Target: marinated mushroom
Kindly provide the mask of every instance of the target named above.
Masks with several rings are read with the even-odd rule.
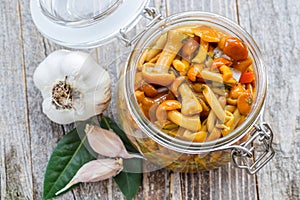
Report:
[[[183,80],[187,80],[186,79],[184,76],[180,76],[176,78],[172,84],[170,88],[170,89],[177,98],[179,96],[178,91],[179,86],[185,81]]]
[[[242,72],[246,71],[250,66],[252,63],[253,62],[251,58],[248,57],[247,59],[240,61],[238,61],[233,64],[233,68],[238,70]]]
[[[148,62],[160,53],[164,47],[167,41],[167,33],[164,34],[149,48],[145,58],[146,61]]]
[[[221,137],[222,133],[221,135],[221,129],[215,127],[210,133],[206,140],[208,143],[208,141],[212,141],[217,139]]]
[[[210,43],[206,41],[202,39],[201,38],[200,45],[197,55],[192,59],[192,62],[197,63],[203,63],[205,60],[207,55],[209,44]]]
[[[171,84],[175,78],[174,74],[169,73],[169,69],[174,59],[182,47],[183,46],[182,41],[187,38],[187,35],[185,35],[175,30],[170,30],[168,33],[167,41],[162,52],[160,56],[155,64],[144,64],[142,69],[143,77],[148,83],[151,83],[165,86]]]
[[[191,115],[198,114],[202,111],[202,107],[197,98],[187,83],[182,83],[179,88],[179,92],[181,99],[182,108],[181,109],[181,113],[185,115]]]
[[[235,99],[236,99],[242,94],[247,92],[246,89],[241,85],[243,84],[238,83],[240,84],[235,85],[230,91],[230,96]]]
[[[144,92],[145,96],[150,97],[155,97],[158,93],[157,89],[155,87],[148,83],[142,80],[139,84],[140,85],[139,89]]]
[[[240,112],[242,115],[246,115],[250,112],[252,103],[253,103],[253,99],[251,95],[249,93],[245,93],[241,95],[238,98],[237,103],[237,107]]]
[[[212,66],[211,64],[211,69],[218,69],[222,66],[224,65],[229,66],[231,66],[233,63],[229,60],[228,59],[221,57],[217,57],[219,58],[215,58],[213,61]]]
[[[168,119],[181,127],[185,128],[192,131],[199,131],[201,128],[201,124],[200,117],[198,116],[186,116],[179,112],[180,111],[174,110],[168,112],[167,117]]]
[[[248,56],[248,49],[246,45],[240,39],[236,38],[230,38],[226,39],[223,51],[224,51],[225,54],[237,61],[245,60]]]
[[[183,136],[182,136],[184,140],[186,140],[196,142],[204,142],[207,136],[207,132],[205,131],[201,131],[195,132],[193,133],[188,130],[186,130],[183,134]]]
[[[212,90],[206,85],[203,85],[203,93],[206,99],[206,100],[210,106],[213,111],[221,122],[224,122],[225,120],[225,112],[222,106],[219,102]]]
[[[151,63],[147,63],[143,65],[142,72],[143,78],[149,83],[165,86],[169,85],[170,84],[174,81],[175,77],[175,75],[171,73],[168,72],[168,68],[167,70],[155,67],[158,65],[156,65]]]
[[[235,82],[236,84],[236,80],[233,79],[233,73],[231,69],[227,66],[226,65],[222,65],[219,69],[221,73],[223,80],[225,83],[229,83],[229,82],[234,84]]]
[[[212,141],[228,135],[238,126],[243,122],[250,112],[256,92],[255,73],[252,64],[252,58],[249,56],[248,49],[243,41],[238,38],[232,37],[223,31],[207,26],[186,26],[171,30],[161,36],[151,44],[143,53],[138,63],[143,67],[137,70],[135,86],[135,94],[138,102],[146,117],[163,132],[173,137],[193,142],[203,142]],[[219,155],[209,158],[213,160],[218,160]]]
[[[153,98],[146,97],[144,98],[143,99],[141,103],[141,107],[146,117],[152,121],[155,121],[156,116],[155,113],[156,109],[160,103],[161,103],[167,100],[173,100],[174,98],[173,94],[172,93],[167,91],[167,92],[158,93],[158,95]],[[154,113],[150,112],[153,111]]]
[[[192,57],[199,47],[200,38],[198,37],[194,37],[192,38],[188,38],[185,43],[182,49],[182,57],[190,61],[192,58]]]
[[[175,59],[173,62],[173,66],[180,74],[181,75],[186,75],[189,68],[189,64],[187,63],[183,63],[185,62],[178,59]]]
[[[219,73],[210,71],[207,69],[203,69],[200,73],[201,77],[206,80],[212,81],[220,83],[224,83],[224,81],[222,75]]]
[[[180,109],[181,109],[181,103],[175,100],[167,100],[160,104],[156,110],[156,116],[157,120],[160,124],[160,125],[164,126],[167,121],[167,111],[175,110]]]
[[[192,31],[193,31],[195,35],[199,36],[201,39],[202,40],[206,41],[207,42],[219,42],[220,40],[217,34],[212,28],[205,26],[200,26],[202,27],[193,28]]]
[[[231,129],[232,124],[233,126],[234,120],[234,116],[231,112],[227,111],[225,111],[226,115],[225,121],[226,121],[225,123],[221,125],[222,129],[221,132],[223,136],[225,136],[229,134]]]
[[[197,78],[202,78],[201,73],[204,67],[204,65],[202,64],[194,64],[189,70],[187,74],[187,75],[189,79],[190,80],[194,82],[195,82]]]

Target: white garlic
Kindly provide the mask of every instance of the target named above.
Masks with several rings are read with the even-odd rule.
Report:
[[[122,141],[119,136],[115,133],[111,131],[103,129],[99,127],[87,124],[85,128],[85,132],[86,132],[89,143],[93,150],[100,155],[111,157],[120,157],[125,159],[134,158],[144,158],[144,157],[137,154],[129,154],[126,149]]]
[[[42,105],[44,113],[53,121],[60,124],[68,124],[77,121],[85,120],[95,115],[102,113],[107,107],[111,98],[110,87],[110,81],[109,74],[87,53],[76,51],[59,50],[50,54],[37,68],[34,73],[33,79],[36,86],[41,92],[44,100]]]
[[[123,161],[120,157],[119,159],[100,159],[91,161],[82,166],[77,172],[70,182],[62,189],[58,191],[55,195],[57,195],[67,190],[72,186],[75,184],[82,182],[96,182],[104,180],[112,177],[115,176],[121,172],[123,168]]]

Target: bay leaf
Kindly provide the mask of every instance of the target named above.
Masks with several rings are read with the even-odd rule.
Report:
[[[122,172],[117,175],[118,176],[113,177],[114,180],[117,184],[119,188],[123,194],[125,196],[126,200],[130,200],[134,198],[134,197],[138,191],[140,186],[142,185],[142,181],[143,177],[142,173],[134,173],[122,171]],[[137,161],[142,170],[142,159],[133,159]],[[124,169],[122,170],[126,170],[125,167],[126,163],[131,162],[129,158],[128,160],[124,160]]]
[[[95,159],[95,158],[88,147],[88,144],[86,136],[79,137],[84,133],[81,129],[75,128],[63,137],[59,142],[53,152],[48,163],[44,177],[43,196],[43,200],[50,199],[56,197],[55,193],[65,186],[73,177],[80,168],[82,166],[86,163],[90,161]],[[74,185],[70,190],[75,187]],[[68,191],[67,189],[64,193]]]

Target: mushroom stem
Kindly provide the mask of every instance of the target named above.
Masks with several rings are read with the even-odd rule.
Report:
[[[170,30],[168,33],[167,43],[166,44],[161,55],[156,64],[156,67],[162,69],[162,71],[167,72],[177,54],[182,47],[183,46],[183,42],[182,41],[187,38],[187,36],[175,30]]]
[[[160,37],[153,45],[149,50],[148,49],[147,55],[145,60],[148,62],[158,54],[164,47],[167,41],[167,33],[166,33],[161,36]]]
[[[159,85],[166,86],[170,84],[174,81],[176,75],[168,73],[168,71],[166,72],[160,70],[162,69],[157,68],[153,65],[155,64],[147,63],[143,65],[142,73],[143,77],[146,81],[146,82]]]
[[[203,84],[203,94],[205,97],[207,101],[211,108],[218,118],[222,123],[225,121],[225,117],[226,115],[224,110],[222,106],[218,100],[213,92],[207,85]]]
[[[187,115],[192,115],[200,113],[202,111],[202,107],[194,93],[187,83],[184,83],[180,85],[179,89],[179,93],[181,97],[182,101],[182,108],[181,110],[182,114]]]
[[[143,72],[143,77],[148,83],[152,83],[165,86],[170,84],[174,81],[175,77],[175,75],[169,73],[169,69],[174,59],[184,44],[182,42],[187,36],[175,30],[171,30],[168,32],[168,36],[166,44],[155,65],[147,63],[143,65],[142,74]]]
[[[170,89],[175,96],[177,97],[179,96],[178,91],[179,86],[185,81],[185,77],[184,76],[180,76],[176,78],[173,82],[170,88]]]
[[[163,126],[167,121],[167,111],[175,110],[177,109],[181,109],[181,103],[175,100],[167,100],[165,101],[159,105],[156,111],[156,117],[158,122]]]
[[[192,117],[184,116],[183,114],[176,110],[172,110],[174,111],[169,111],[167,116],[169,120],[182,127],[195,132],[200,131],[201,127],[201,123],[200,118],[199,116],[190,116]]]

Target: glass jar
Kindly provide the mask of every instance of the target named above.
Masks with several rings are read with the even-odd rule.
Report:
[[[153,16],[156,20],[139,35],[134,38],[134,42],[126,41],[130,44],[134,43],[133,50],[120,77],[120,82],[118,86],[117,100],[119,121],[125,132],[130,140],[139,151],[151,162],[161,167],[166,167],[175,171],[188,172],[208,170],[221,166],[232,160],[235,165],[240,168],[246,168],[250,174],[254,174],[262,167],[273,157],[274,153],[272,146],[272,141],[273,135],[272,131],[267,123],[262,122],[262,118],[267,88],[267,76],[261,53],[258,47],[252,37],[238,25],[226,18],[212,13],[195,11],[176,14],[164,19],[160,18]],[[146,118],[142,112],[137,102],[135,95],[134,83],[136,70],[140,59],[144,50],[159,36],[171,29],[189,25],[204,25],[216,28],[234,37],[241,39],[248,46],[249,54],[253,61],[253,67],[255,72],[255,84],[257,89],[255,101],[253,103],[251,111],[243,123],[228,135],[219,139],[208,142],[199,143],[186,141],[172,137],[161,131]],[[260,150],[254,153],[255,148]]]

